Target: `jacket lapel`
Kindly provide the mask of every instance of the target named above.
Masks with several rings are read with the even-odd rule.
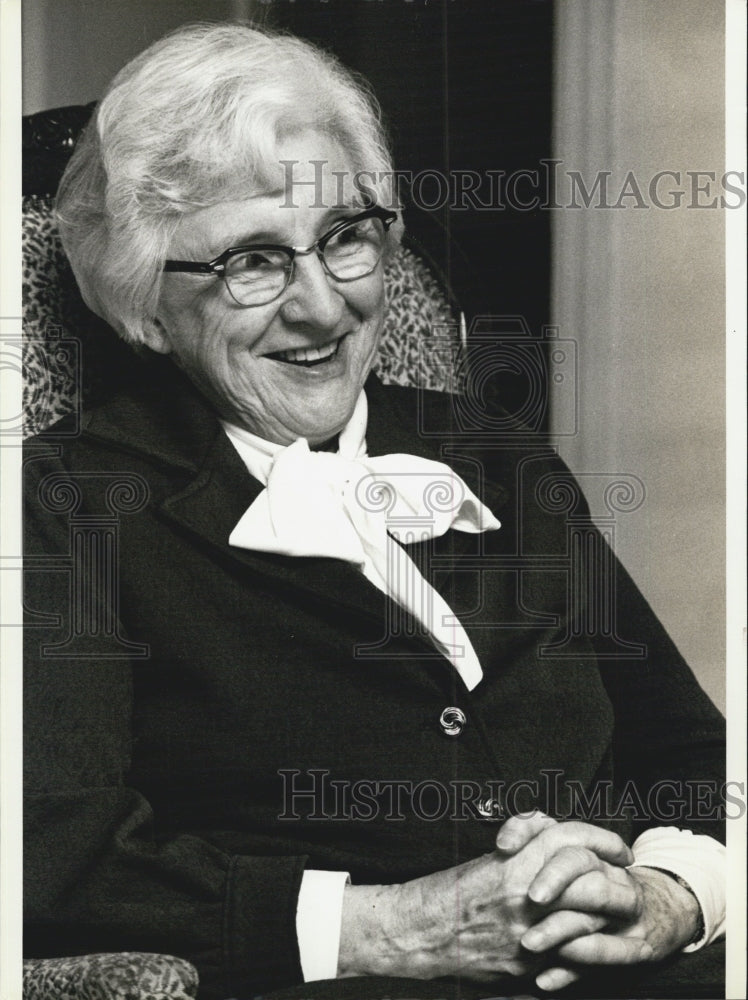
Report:
[[[204,398],[172,362],[159,356],[147,357],[137,392],[116,397],[105,407],[86,416],[83,430],[89,436],[105,440],[125,451],[139,453],[175,471],[174,482],[179,483],[160,504],[160,515],[221,552],[222,557],[244,566],[249,571],[303,591],[328,607],[332,601],[344,610],[381,621],[389,600],[351,565],[323,558],[297,558],[230,547],[228,537],[247,507],[256,499],[264,486],[249,473]],[[421,400],[416,393],[405,390],[387,390],[372,375],[366,385],[370,411],[366,438],[370,454],[413,453],[452,465],[479,497],[500,497],[501,493],[485,482],[479,462],[443,453],[442,438],[419,436],[416,431],[418,416],[414,404],[430,399],[437,404],[441,422],[449,420],[448,398],[428,392]],[[452,531],[428,544],[431,555],[448,557],[437,582],[442,590],[451,575],[450,563],[476,545],[476,536]],[[423,565],[421,545],[405,546],[418,564]]]
[[[350,612],[362,613],[372,618],[381,619],[384,596],[351,565],[337,562],[331,567],[331,560],[323,558],[300,558],[245,549],[229,545],[228,538],[237,522],[264,487],[249,473],[225,434],[221,431],[198,473],[185,488],[167,498],[161,506],[163,516],[187,530],[220,551],[223,557],[243,565],[248,571],[304,591],[329,607],[332,602]]]

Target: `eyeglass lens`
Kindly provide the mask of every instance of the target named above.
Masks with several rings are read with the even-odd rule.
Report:
[[[283,250],[251,250],[236,254],[226,262],[224,276],[230,292],[237,302],[244,305],[256,305],[268,303],[280,295],[290,280],[292,257]],[[327,270],[336,280],[349,281],[367,275],[375,269],[382,256],[386,234],[382,221],[376,217],[352,222],[323,242],[321,252]]]

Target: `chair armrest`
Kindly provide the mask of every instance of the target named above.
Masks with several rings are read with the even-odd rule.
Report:
[[[123,952],[45,959],[26,959],[23,965],[23,1000],[68,1000],[71,996],[83,1000],[182,1000],[194,1000],[197,994],[198,976],[193,966],[184,959],[157,954],[133,952]]]

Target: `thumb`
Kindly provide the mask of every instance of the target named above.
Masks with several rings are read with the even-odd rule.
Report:
[[[539,811],[535,810],[531,812],[517,814],[509,818],[502,826],[496,837],[496,849],[505,854],[513,854],[517,852],[544,830],[551,826],[556,825],[556,820]]]

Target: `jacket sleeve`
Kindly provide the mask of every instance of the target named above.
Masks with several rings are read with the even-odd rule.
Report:
[[[600,488],[611,489],[602,478],[577,478],[557,455],[540,448],[519,460],[517,506],[523,513],[514,544],[534,557],[558,557],[564,572],[562,590],[556,600],[563,624],[563,642],[555,644],[548,656],[558,656],[557,669],[562,673],[578,648],[583,659],[592,655],[613,710],[610,752],[613,782],[609,801],[598,807],[590,794],[589,802],[621,835],[632,841],[648,828],[674,826],[724,841],[725,726],[723,717],[707,696],[659,619],[609,544],[613,536],[610,518],[596,526],[584,490],[597,490],[596,510],[603,511]],[[600,770],[602,791],[607,793],[611,775],[606,763]],[[518,461],[501,455],[501,462]],[[538,611],[555,610],[545,604]],[[538,586],[539,594],[551,591]]]
[[[203,998],[249,995],[302,982],[295,928],[296,903],[306,858],[231,856],[196,836],[186,835],[158,842],[148,801],[127,783],[131,752],[132,670],[117,624],[87,608],[96,588],[74,591],[73,557],[78,560],[78,579],[97,572],[83,549],[71,557],[70,515],[53,511],[39,499],[39,484],[46,475],[64,473],[59,462],[33,456],[27,467],[25,530],[26,590],[24,760],[25,782],[25,947],[29,956],[53,956],[104,951],[140,950],[173,954],[191,960],[199,971]]]
[[[669,635],[623,565],[616,558],[611,562],[614,579],[615,623],[619,638],[642,647],[639,655],[610,656],[610,639],[596,639],[601,675],[615,711],[614,753],[618,787],[630,791],[629,808],[635,836],[651,826],[678,826],[725,841],[725,720],[705,693]]]

